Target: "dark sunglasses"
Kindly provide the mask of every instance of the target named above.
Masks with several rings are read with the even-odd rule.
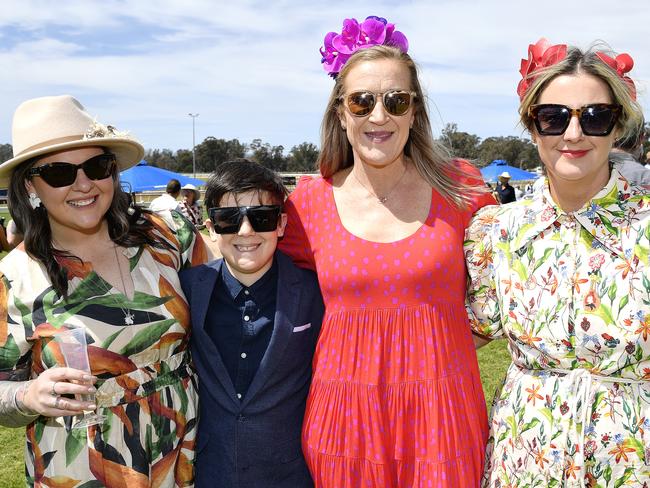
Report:
[[[29,171],[29,177],[37,176],[41,178],[50,186],[56,188],[72,185],[76,179],[78,170],[82,169],[87,177],[91,180],[99,180],[107,178],[111,175],[116,159],[112,153],[96,155],[79,165],[65,162],[53,162],[36,167],[32,167]]]
[[[244,216],[247,217],[255,232],[267,232],[276,230],[281,212],[281,205],[264,205],[262,206],[228,207],[217,207],[208,209],[208,214],[214,226],[215,232],[219,234],[233,234],[238,233],[243,221]]]
[[[383,93],[375,93],[367,91],[360,91],[351,93],[346,96],[341,97],[341,100],[345,100],[350,113],[355,116],[360,117],[366,116],[372,112],[377,102],[377,98],[381,97],[384,108],[390,115],[399,116],[403,115],[407,112],[416,93],[412,92],[397,90],[390,90]]]
[[[574,109],[563,105],[553,104],[540,104],[529,107],[528,115],[534,120],[539,135],[562,135],[568,127],[573,116],[577,116],[584,136],[606,136],[610,134],[616,123],[621,111],[621,106],[613,104],[593,104]]]

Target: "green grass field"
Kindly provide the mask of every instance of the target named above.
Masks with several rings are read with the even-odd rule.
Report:
[[[9,429],[0,427],[0,443],[3,447],[0,451],[0,488],[19,488],[25,485],[23,461],[24,429]],[[510,357],[506,347],[505,341],[496,341],[482,348],[478,354],[482,381],[488,407],[491,403],[496,388],[500,385],[510,361]]]

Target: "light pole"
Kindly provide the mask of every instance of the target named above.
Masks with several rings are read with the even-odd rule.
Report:
[[[192,118],[192,133],[193,147],[192,151],[193,159],[193,176],[195,179],[196,175],[196,168],[195,147],[195,118],[199,116],[201,114],[196,113],[196,114],[191,113],[187,114]]]

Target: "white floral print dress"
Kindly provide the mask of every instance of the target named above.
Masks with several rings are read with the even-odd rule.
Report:
[[[633,187],[614,169],[606,187],[578,212],[565,213],[552,201],[546,184],[531,200],[484,208],[476,214],[466,234],[465,251],[469,275],[468,306],[473,331],[489,338],[506,337],[513,361],[492,407],[484,487],[521,487],[588,486],[595,487],[650,486],[650,265],[648,261],[650,232],[650,195],[640,188]]]

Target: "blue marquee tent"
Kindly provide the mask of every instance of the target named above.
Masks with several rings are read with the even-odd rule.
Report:
[[[511,177],[511,181],[533,180],[538,178],[539,174],[526,171],[521,169],[507,164],[507,161],[503,160],[495,160],[489,165],[480,169],[481,174],[486,182],[495,182],[498,180],[498,176],[504,172],[508,172]]]
[[[148,165],[146,161],[142,160],[137,165],[126,170],[120,173],[120,181],[125,184],[124,187],[135,193],[147,191],[165,190],[166,186],[170,179],[176,178],[183,186],[187,184],[192,184],[198,187],[206,183],[202,180],[193,178],[161,168]]]

